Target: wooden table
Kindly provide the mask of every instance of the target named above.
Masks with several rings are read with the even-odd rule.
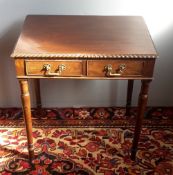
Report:
[[[38,106],[41,106],[41,101],[39,91],[39,79],[49,78],[60,79],[89,79],[93,80],[97,79],[102,80],[108,80],[124,79],[128,80],[127,101],[127,115],[128,115],[131,102],[133,83],[134,80],[141,80],[141,89],[139,97],[138,112],[136,119],[136,123],[131,153],[131,157],[134,161],[136,154],[145,108],[147,103],[149,86],[153,76],[153,72],[155,61],[157,54],[145,23],[142,17],[118,16],[65,16],[31,15],[26,18],[23,28],[12,55],[15,61],[17,75],[20,85],[22,102],[28,142],[29,157],[32,159],[34,155],[33,139],[32,134],[32,123],[29,91],[28,86],[28,79],[35,79],[36,81],[37,100]]]

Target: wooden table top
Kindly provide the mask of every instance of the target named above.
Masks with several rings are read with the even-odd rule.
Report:
[[[79,58],[145,58],[156,58],[157,54],[155,49],[151,38],[146,25],[142,17],[136,16],[67,16],[45,15],[30,15],[26,17],[23,28],[11,57],[19,58],[18,57],[44,57]]]

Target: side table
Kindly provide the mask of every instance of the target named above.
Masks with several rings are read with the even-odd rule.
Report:
[[[32,123],[29,91],[28,86],[28,79],[35,79],[37,84],[39,85],[39,79],[81,79],[83,80],[88,79],[93,80],[97,79],[102,80],[128,80],[127,111],[127,116],[129,113],[129,109],[131,102],[133,83],[134,80],[141,80],[141,88],[139,96],[138,109],[138,113],[136,119],[136,123],[131,153],[132,160],[135,160],[142,125],[142,121],[148,97],[149,85],[153,77],[153,73],[155,61],[158,56],[145,23],[142,17],[128,16],[67,16],[45,15],[29,15],[26,19],[22,30],[12,55],[15,61],[16,73],[20,84],[22,101],[28,144],[29,156],[31,160],[34,156],[34,152],[32,132]],[[39,88],[37,88],[37,103],[41,104],[39,92]]]

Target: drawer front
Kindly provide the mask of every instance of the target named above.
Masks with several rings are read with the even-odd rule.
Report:
[[[67,61],[69,60],[61,61],[57,60],[59,61],[53,60],[55,61],[37,60],[27,60],[26,59],[25,64],[26,75],[31,76],[57,76],[61,77],[65,76],[70,77],[82,76],[83,74],[83,66],[82,61]]]
[[[128,76],[132,77],[141,76],[143,75],[143,71],[144,63],[143,61],[122,60],[105,60],[99,60],[97,61],[88,61],[87,68],[87,76],[92,77],[130,77]]]

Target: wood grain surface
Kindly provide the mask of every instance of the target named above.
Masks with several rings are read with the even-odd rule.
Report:
[[[29,15],[25,20],[23,29],[20,36],[13,53],[11,57],[56,57],[73,58],[78,57],[105,58],[109,57],[118,58],[124,57],[128,58],[134,58],[138,57],[145,58],[153,58],[157,57],[157,54],[150,36],[146,25],[142,17],[138,16],[63,16],[41,15]]]

